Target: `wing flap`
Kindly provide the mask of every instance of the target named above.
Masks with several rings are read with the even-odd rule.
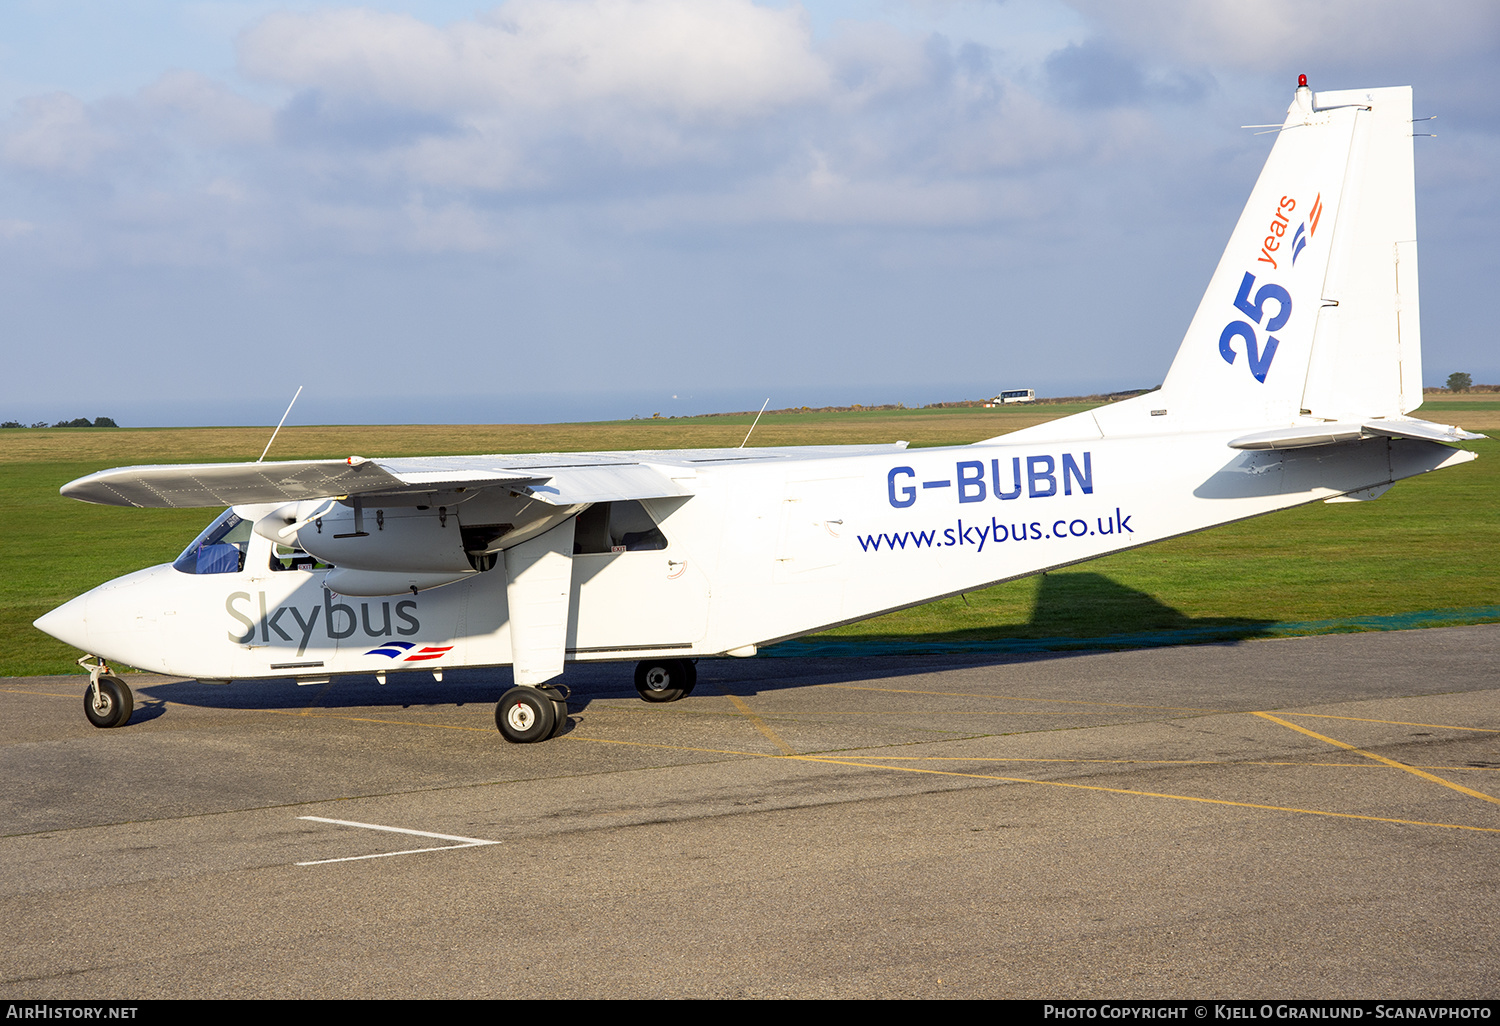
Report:
[[[675,497],[690,494],[657,469],[643,464],[580,467],[554,470],[548,481],[524,488],[525,492],[537,499],[558,506],[619,500]]]

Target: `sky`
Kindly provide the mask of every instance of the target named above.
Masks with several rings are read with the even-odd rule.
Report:
[[[8,0],[0,9],[0,421],[110,416],[125,426],[275,423],[298,386],[306,386],[288,423],[493,423],[607,419],[748,409],[977,399],[1014,386],[1065,396],[1159,385],[1274,139],[1237,126],[1281,121],[1300,72],[1319,90],[1408,84],[1434,138],[1416,139],[1425,382],[1440,386],[1453,371],[1500,383],[1500,350],[1488,301],[1500,276],[1500,4],[1476,2],[1112,0],[540,0],[325,3],[308,0]]]

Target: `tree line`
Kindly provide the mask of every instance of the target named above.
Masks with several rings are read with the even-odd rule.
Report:
[[[0,428],[24,428],[99,427],[116,428],[120,426],[110,417],[99,417],[91,421],[86,418],[80,418],[60,421],[54,424],[49,424],[45,421],[41,421],[28,425],[11,420],[0,423]]]

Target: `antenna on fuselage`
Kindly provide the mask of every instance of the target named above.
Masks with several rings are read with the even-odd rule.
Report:
[[[763,404],[745,437],[739,448],[744,448],[750,436],[769,403],[769,396]]]
[[[304,387],[299,385],[298,388],[271,437],[262,453],[261,457],[256,462],[258,463],[263,461],[280,429],[289,415],[291,409]]]

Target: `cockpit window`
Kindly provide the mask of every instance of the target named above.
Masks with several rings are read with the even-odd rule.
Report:
[[[230,509],[221,514],[191,543],[173,563],[174,568],[188,574],[205,574],[234,573],[243,570],[246,555],[252,532],[253,523],[240,517]]]

